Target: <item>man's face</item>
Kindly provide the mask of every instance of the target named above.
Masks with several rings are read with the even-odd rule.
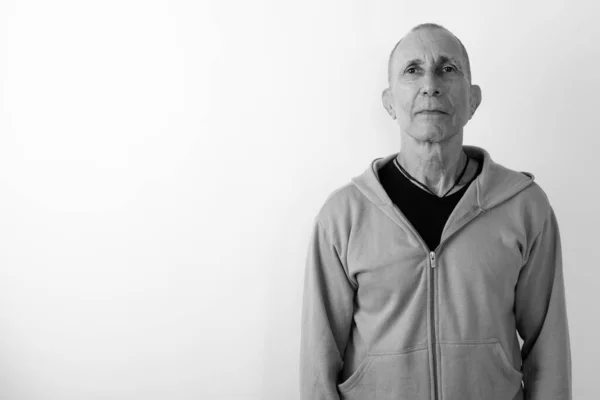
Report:
[[[402,131],[420,141],[441,142],[461,132],[479,104],[480,97],[479,88],[470,84],[467,76],[465,56],[457,39],[448,32],[442,29],[424,28],[408,34],[401,42],[392,59],[390,88],[384,90],[384,104],[390,113],[397,118]]]

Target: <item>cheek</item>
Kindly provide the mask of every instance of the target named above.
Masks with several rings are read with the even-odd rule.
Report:
[[[395,93],[394,97],[395,99],[395,106],[399,113],[406,115],[406,118],[410,116],[414,106],[415,102],[415,97],[410,90],[403,90]]]
[[[453,104],[454,112],[453,121],[457,124],[464,123],[468,120],[469,116],[470,105],[469,100],[468,94],[464,91],[458,94],[458,96],[454,98]]]
[[[406,128],[412,124],[412,110],[415,103],[409,98],[403,98],[397,99],[396,104],[396,109],[398,110],[397,115],[398,122],[402,127]]]

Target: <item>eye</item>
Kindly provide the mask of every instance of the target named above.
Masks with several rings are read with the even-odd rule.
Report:
[[[410,74],[414,74],[416,72],[416,68],[412,67],[409,67],[406,71],[406,73]]]
[[[450,66],[445,66],[441,69],[445,72],[452,72],[456,71],[454,67]]]

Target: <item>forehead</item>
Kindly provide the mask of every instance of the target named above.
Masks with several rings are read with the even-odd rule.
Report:
[[[410,33],[403,38],[395,52],[394,57],[394,64],[400,65],[414,59],[419,59],[425,62],[428,60],[436,61],[439,57],[444,56],[456,60],[464,65],[465,61],[463,52],[459,42],[451,33],[443,29],[437,28],[423,28]]]

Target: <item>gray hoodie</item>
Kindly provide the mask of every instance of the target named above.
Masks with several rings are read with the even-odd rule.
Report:
[[[493,161],[486,150],[473,146],[463,146],[465,153],[483,163],[481,172],[468,188],[447,221],[438,247],[430,250],[402,213],[391,201],[378,179],[377,170],[399,153],[375,159],[364,172],[330,194],[315,218],[306,259],[302,307],[300,358],[300,388],[301,400],[571,400],[571,359],[559,230],[555,214],[546,195],[530,173],[513,171]],[[517,331],[523,342],[520,348]]]

